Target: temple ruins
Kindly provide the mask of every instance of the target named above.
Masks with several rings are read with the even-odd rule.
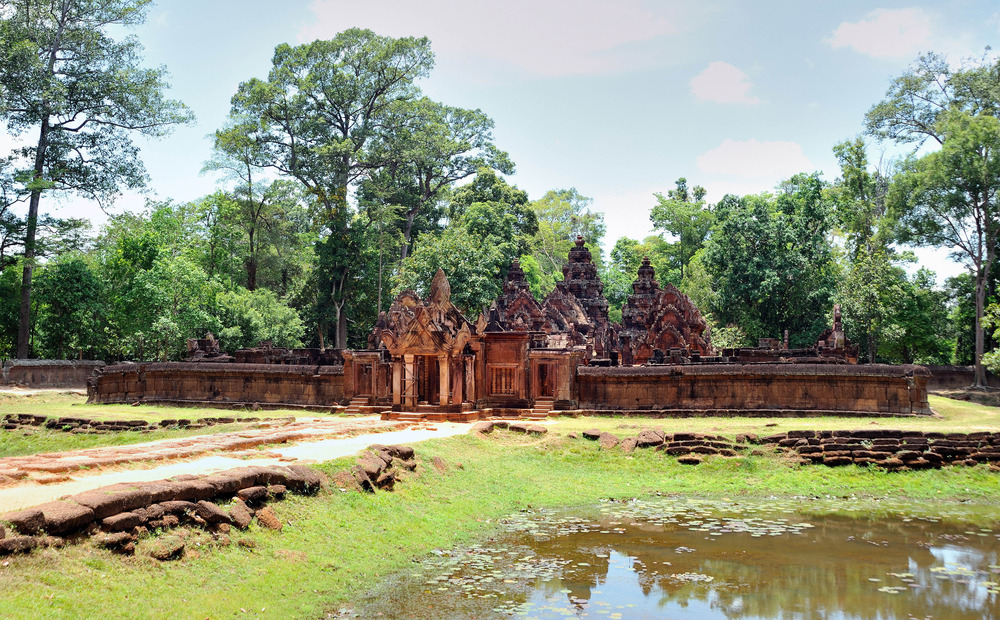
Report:
[[[761,339],[758,347],[714,350],[708,325],[689,298],[670,284],[661,287],[647,258],[641,264],[618,325],[608,319],[608,302],[590,252],[578,236],[563,268],[563,278],[541,303],[532,296],[523,271],[516,259],[506,275],[500,296],[473,321],[451,303],[451,286],[444,271],[437,271],[426,299],[413,291],[403,291],[378,318],[364,350],[279,349],[266,344],[226,356],[213,338],[191,341],[189,362],[106,365],[88,384],[91,402],[164,402],[329,408],[346,406],[348,413],[380,413],[386,418],[466,421],[491,416],[541,418],[560,411],[587,413],[632,411],[668,415],[927,415],[927,370],[918,366],[857,365],[858,349],[845,338],[836,306],[832,324],[809,349],[789,349],[787,331],[782,339]]]

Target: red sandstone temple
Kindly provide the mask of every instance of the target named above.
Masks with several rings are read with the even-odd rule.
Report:
[[[916,415],[931,413],[926,398],[927,370],[915,366],[857,365],[857,349],[845,339],[837,306],[832,328],[823,333],[813,348],[789,350],[788,339],[762,339],[756,348],[713,350],[707,324],[689,298],[670,285],[661,288],[647,259],[643,261],[618,325],[608,321],[608,302],[590,252],[579,236],[563,268],[564,278],[540,304],[531,294],[521,266],[515,261],[505,279],[500,297],[473,322],[450,303],[451,289],[444,271],[437,271],[427,299],[406,290],[378,318],[365,351],[280,350],[266,345],[224,357],[215,340],[191,341],[191,362],[108,365],[88,383],[91,402],[184,402],[329,408],[347,404],[349,413],[370,412],[401,419],[468,420],[486,416],[546,417],[554,410],[601,411],[661,411],[665,415],[697,413],[704,415]]]

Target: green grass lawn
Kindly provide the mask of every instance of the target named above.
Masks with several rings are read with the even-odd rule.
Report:
[[[559,430],[580,431],[595,428],[624,436],[636,434],[640,429],[648,427],[660,428],[670,432],[695,432],[717,434],[731,437],[740,433],[755,433],[762,436],[793,430],[824,430],[887,429],[953,432],[1000,431],[1000,408],[935,396],[929,396],[929,403],[938,416],[886,418],[830,417],[780,418],[725,418],[721,417],[656,419],[617,416],[599,417],[559,417]]]
[[[294,497],[273,506],[286,527],[279,533],[255,528],[231,537],[246,540],[246,546],[213,544],[202,534],[189,539],[190,554],[180,561],[160,564],[145,555],[156,540],[141,540],[135,558],[120,558],[87,542],[6,559],[11,563],[0,570],[0,609],[11,618],[224,618],[245,615],[264,618],[319,618],[345,604],[389,574],[401,570],[426,553],[488,536],[496,520],[525,508],[586,505],[607,497],[622,498],[674,495],[713,498],[848,497],[871,509],[895,500],[917,500],[930,512],[941,501],[986,505],[993,523],[1000,514],[996,491],[1000,477],[983,466],[893,473],[853,466],[834,468],[794,465],[781,456],[708,457],[701,466],[685,466],[661,452],[641,449],[628,456],[617,449],[603,451],[592,441],[568,438],[566,434],[587,423],[615,425],[622,419],[559,420],[544,437],[532,437],[499,430],[487,437],[464,435],[416,444],[419,467],[390,493],[364,494],[327,489],[315,497]],[[331,474],[352,464],[352,459],[339,459],[318,467]],[[429,462],[439,456],[449,465],[443,474]],[[666,425],[674,421],[653,420],[647,425]]]
[[[158,422],[164,419],[194,419],[206,417],[268,417],[321,416],[326,414],[296,409],[282,409],[250,412],[244,409],[227,409],[221,408],[160,405],[86,404],[86,396],[71,392],[58,392],[54,391],[35,394],[0,394],[0,417],[9,413],[27,413],[52,417],[81,417],[105,420],[143,420],[149,422]]]

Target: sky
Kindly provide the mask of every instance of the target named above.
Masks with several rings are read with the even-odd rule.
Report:
[[[706,188],[710,202],[726,194],[771,191],[778,182],[796,173],[819,171],[832,182],[839,171],[831,147],[862,132],[865,112],[882,98],[892,78],[902,74],[921,52],[942,52],[955,64],[1000,41],[1000,7],[995,0],[956,0],[932,2],[676,0],[506,0],[502,3],[440,0],[283,0],[160,0],[135,32],[145,47],[147,65],[165,65],[172,76],[170,96],[186,102],[198,120],[157,141],[138,140],[151,179],[147,196],[125,195],[110,212],[141,209],[146,197],[190,201],[219,189],[218,178],[199,173],[211,150],[210,134],[224,123],[232,96],[242,81],[267,75],[275,45],[327,39],[350,27],[364,27],[386,36],[428,36],[437,59],[430,77],[419,82],[426,95],[449,105],[480,109],[495,120],[495,144],[509,152],[518,170],[508,179],[538,199],[548,190],[572,187],[594,199],[593,209],[605,213],[607,249],[622,235],[640,239],[651,232],[649,213],[657,192],[667,192],[679,177]],[[107,216],[84,201],[42,204],[57,217],[85,216],[100,224]],[[946,278],[963,270],[941,250],[919,250],[920,263]],[[873,143],[871,157],[899,155],[898,147]]]

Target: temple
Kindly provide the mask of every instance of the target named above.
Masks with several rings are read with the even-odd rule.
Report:
[[[621,325],[609,321],[607,298],[591,253],[578,236],[563,268],[563,278],[540,303],[531,294],[525,274],[515,259],[505,278],[500,296],[473,321],[451,303],[451,286],[444,271],[437,271],[426,299],[413,291],[403,291],[378,318],[364,350],[281,349],[267,343],[226,356],[212,335],[189,343],[189,362],[106,365],[88,384],[91,402],[160,402],[322,408],[357,413],[379,413],[390,419],[467,421],[491,416],[543,418],[555,412],[656,412],[667,415],[929,415],[926,392],[929,373],[920,366],[857,365],[858,348],[845,338],[836,306],[832,324],[810,348],[790,349],[787,337],[761,339],[757,347],[715,350],[708,325],[689,298],[672,285],[660,286],[648,259],[643,260],[622,311]]]

